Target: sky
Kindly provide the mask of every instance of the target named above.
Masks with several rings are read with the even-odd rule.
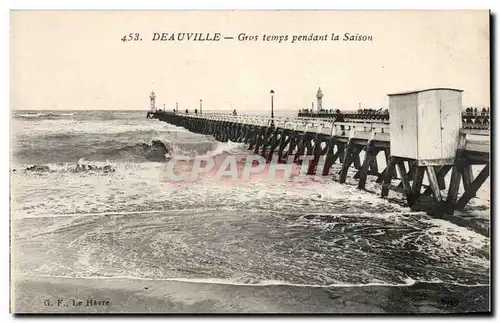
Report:
[[[270,110],[270,89],[275,91],[274,106],[275,110],[296,110],[310,107],[319,86],[324,91],[323,107],[329,109],[356,110],[360,103],[363,108],[388,108],[387,94],[434,87],[450,87],[464,90],[462,103],[466,106],[490,106],[489,73],[489,11],[484,11],[10,11],[10,69],[11,109],[40,110],[102,109],[123,110],[148,110],[150,91],[156,91],[156,107],[174,108],[177,101],[180,109],[195,109],[203,99],[203,110]],[[215,42],[191,42],[151,41],[154,33],[221,33],[221,37],[235,37]],[[371,42],[317,41],[291,42],[293,35],[329,35],[333,33],[343,38],[345,33],[373,36]],[[288,41],[279,43],[262,41],[263,34],[288,35]],[[139,33],[142,41],[120,41],[127,33]],[[238,41],[238,35],[259,36],[258,41]]]

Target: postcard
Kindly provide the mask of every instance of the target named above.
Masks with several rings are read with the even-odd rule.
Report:
[[[490,313],[490,12],[486,10],[420,11],[253,10],[59,11],[14,10],[10,12],[11,162],[10,169],[11,313],[25,313],[160,313],[369,314]]]

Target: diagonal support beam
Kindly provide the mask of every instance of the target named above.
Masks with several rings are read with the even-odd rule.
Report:
[[[404,164],[404,161],[400,160],[396,163],[398,169],[401,176],[403,187],[409,206],[411,206],[414,204],[414,200],[412,190],[412,188],[409,182],[409,175],[406,171],[406,168]]]
[[[427,166],[426,169],[426,174],[435,200],[439,203],[443,200],[441,194],[437,177],[435,172],[435,168],[432,166]]]
[[[452,167],[452,165],[445,165],[440,168],[438,173],[437,174],[438,184],[440,188],[441,189],[445,189],[446,187],[444,179],[445,177]],[[432,190],[430,185],[429,187],[427,187],[423,194],[424,195],[428,195],[432,194]]]
[[[489,164],[488,162],[471,184],[468,189],[466,189],[464,193],[461,198],[460,198],[456,204],[456,208],[459,209],[463,209],[481,186],[486,180],[489,176],[490,169]]]

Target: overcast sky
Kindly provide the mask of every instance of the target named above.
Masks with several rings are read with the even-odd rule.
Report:
[[[275,110],[293,110],[310,107],[318,87],[323,89],[324,108],[357,109],[359,101],[366,108],[387,107],[387,93],[434,87],[452,87],[464,90],[463,105],[489,106],[489,17],[487,11],[394,12],[276,11],[261,12],[255,11],[159,11],[59,12],[11,11],[11,108],[16,109],[123,109],[136,110],[149,108],[149,94],[153,89],[157,95],[157,106],[172,109],[177,101],[181,109],[198,107],[200,97],[206,110],[269,110],[269,90],[275,90]],[[236,39],[215,42],[155,42],[151,40],[154,32],[218,32]],[[338,33],[342,39],[345,32],[372,35],[373,42],[290,42],[293,35],[325,34]],[[264,34],[288,35],[288,41],[283,43],[264,42],[260,39],[254,42],[239,42],[237,38],[240,33],[260,36]],[[139,42],[121,42],[121,37],[131,32],[139,32],[143,40]]]

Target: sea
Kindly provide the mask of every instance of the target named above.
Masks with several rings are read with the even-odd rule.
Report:
[[[146,111],[19,111],[11,111],[11,207],[12,275],[22,275],[104,279],[124,278],[222,285],[227,289],[256,298],[267,290],[280,290],[294,285],[298,293],[286,296],[298,299],[313,290],[329,294],[336,312],[355,313],[374,312],[397,313],[459,313],[486,312],[490,310],[490,238],[475,231],[407,208],[403,197],[381,198],[375,193],[357,190],[355,182],[340,185],[330,176],[307,176],[297,181],[258,178],[245,183],[236,183],[205,178],[172,182],[166,174],[167,161],[174,156],[210,156],[218,159],[230,155],[245,156],[250,154],[243,143],[219,142],[210,136],[192,133],[183,128],[146,118]],[[471,217],[489,217],[489,181],[464,212]],[[167,150],[164,156],[150,155],[154,141],[163,143]],[[232,312],[230,298],[218,303],[220,312]],[[268,312],[265,308],[253,307],[246,309],[251,312]],[[314,299],[306,299],[312,306],[311,313],[315,313]],[[282,312],[277,304],[271,312]],[[323,303],[318,310],[326,311]],[[77,165],[87,165],[84,171]],[[367,187],[378,185],[371,181]]]

